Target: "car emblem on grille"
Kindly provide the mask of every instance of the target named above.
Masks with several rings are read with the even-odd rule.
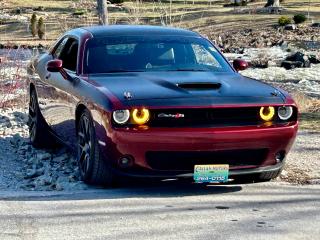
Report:
[[[124,94],[124,98],[128,100],[132,99],[133,96],[132,96],[131,92],[127,91],[125,91]]]
[[[158,118],[178,118],[176,119],[180,118],[184,118],[186,116],[183,114],[179,113],[173,114],[159,113],[158,116]]]

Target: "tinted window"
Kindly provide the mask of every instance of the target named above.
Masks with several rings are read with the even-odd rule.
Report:
[[[84,71],[87,73],[106,73],[110,72],[135,71],[202,71],[231,72],[231,67],[211,43],[204,39],[192,37],[185,37],[181,38],[173,37],[146,37],[134,36],[136,37],[101,38],[89,40],[85,54]]]
[[[60,55],[68,39],[69,38],[64,38],[58,45],[55,50],[53,54],[55,58],[58,58]]]
[[[62,49],[59,54],[57,52],[56,56],[57,58],[62,60],[63,62],[63,66],[64,68],[72,71],[76,71],[77,62],[78,48],[78,41],[75,39],[71,38],[67,38],[61,43],[64,43],[60,45],[63,45]],[[59,47],[56,49],[58,50],[60,46],[59,44]]]

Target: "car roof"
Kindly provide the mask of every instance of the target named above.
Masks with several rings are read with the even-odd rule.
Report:
[[[81,28],[91,33],[94,37],[117,36],[129,36],[127,35],[133,36],[156,35],[154,36],[160,35],[183,36],[190,36],[199,37],[200,35],[199,34],[192,31],[187,30],[178,28],[168,27],[155,26],[141,25],[108,25],[106,26],[95,26],[85,27]]]

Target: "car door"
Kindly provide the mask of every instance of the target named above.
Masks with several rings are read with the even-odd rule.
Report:
[[[71,79],[76,78],[76,70],[78,55],[78,48],[79,44],[77,38],[68,36],[61,40],[59,44],[52,53],[52,59],[59,59],[63,61],[63,68],[71,78],[67,79],[59,72],[48,72],[47,69],[44,77],[46,86],[46,93],[41,95],[43,99],[40,99],[39,104],[42,112],[47,122],[56,135],[64,142],[70,146],[74,147],[76,143],[75,114],[75,110],[78,100],[74,93],[77,86]]]

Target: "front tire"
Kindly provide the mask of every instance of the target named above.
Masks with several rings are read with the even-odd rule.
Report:
[[[267,182],[272,180],[273,179],[277,178],[280,174],[282,170],[282,169],[276,171],[264,172],[265,173],[246,175],[237,177],[235,180],[236,183],[244,184],[249,183],[247,184],[252,183]]]
[[[269,172],[261,173],[258,178],[258,179],[260,182],[267,181],[271,181],[271,180],[276,178],[281,174],[282,168],[281,170]]]
[[[107,163],[102,157],[96,136],[92,118],[88,110],[86,108],[82,113],[78,123],[77,129],[78,147],[78,160],[80,175],[83,181],[88,184],[102,185],[107,186],[112,186],[114,182],[114,175],[110,167]]]

